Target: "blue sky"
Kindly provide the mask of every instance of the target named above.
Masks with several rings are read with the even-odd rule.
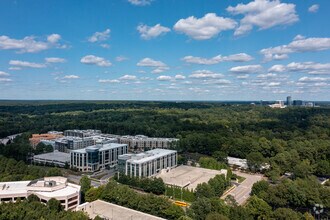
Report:
[[[295,99],[312,100],[330,100],[330,0],[310,0],[300,1],[280,0],[228,1],[222,0],[112,0],[82,1],[53,0],[49,1],[39,0],[1,0],[0,5],[0,99],[71,99],[128,100],[278,100],[290,95]]]

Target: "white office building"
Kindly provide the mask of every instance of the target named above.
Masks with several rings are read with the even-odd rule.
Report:
[[[179,140],[180,139],[172,138],[157,138],[149,137],[142,135],[137,135],[135,136],[123,136],[119,138],[119,143],[126,144],[128,145],[129,149],[131,152],[135,151],[139,151],[140,152],[145,150],[143,149],[149,149],[149,150],[158,148],[163,149],[171,149],[175,148]]]
[[[108,143],[110,144],[98,145],[90,146],[86,148],[75,150],[70,151],[70,166],[77,169],[82,172],[93,172],[98,170],[103,169],[117,165],[118,161],[118,156],[120,155],[127,154],[128,148],[126,144]]]
[[[44,177],[44,178],[31,181],[2,182],[0,182],[0,203],[5,202],[15,202],[19,199],[25,199],[32,194],[37,195],[41,202],[46,203],[52,198],[58,199],[65,210],[74,210],[80,203],[80,186],[75,184],[68,183],[67,178],[63,177]]]
[[[57,150],[61,152],[65,152],[68,153],[72,150],[80,149],[85,148],[89,146],[92,146],[96,144],[96,140],[95,140],[91,137],[86,137],[82,138],[78,137],[68,137],[70,136],[61,138],[55,140],[55,150]]]
[[[82,138],[89,137],[97,135],[100,135],[102,133],[101,130],[94,130],[90,129],[86,130],[79,130],[75,129],[73,130],[65,130],[64,133],[65,136],[78,137]]]
[[[154,176],[158,174],[161,170],[173,168],[177,166],[177,151],[173,150],[161,149],[152,149],[154,150],[147,151],[143,153],[135,154],[127,154],[119,156],[118,161],[118,168],[120,172],[130,176],[147,177]]]

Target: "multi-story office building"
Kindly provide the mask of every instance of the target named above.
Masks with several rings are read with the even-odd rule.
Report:
[[[75,150],[70,151],[70,166],[79,170],[83,172],[93,172],[98,170],[103,169],[117,165],[118,161],[118,156],[120,155],[127,154],[128,148],[126,144],[122,144],[110,143],[111,144],[98,145],[90,146],[86,148]]]
[[[158,148],[163,149],[174,149],[178,143],[179,139],[173,138],[153,138],[142,135],[139,135],[135,136],[123,136],[119,138],[119,143],[126,144],[128,145],[129,149],[132,153],[134,151],[138,151],[140,152],[145,150],[146,149],[151,150],[149,149],[154,149]]]
[[[24,199],[33,194],[39,198],[41,202],[45,203],[52,198],[58,199],[65,210],[74,210],[79,205],[80,201],[80,186],[75,184],[68,183],[67,178],[61,177],[44,177],[43,179],[39,179],[31,181],[4,182],[0,182],[0,203],[5,202],[14,202],[18,199]]]
[[[148,177],[156,175],[163,169],[173,168],[177,166],[177,151],[173,150],[161,149],[154,149],[143,153],[135,154],[127,154],[119,156],[118,161],[118,170],[126,175],[132,176],[143,177]]]
[[[61,152],[65,152],[69,153],[72,150],[80,149],[95,145],[96,141],[96,140],[91,137],[80,138],[78,137],[65,137],[55,140],[55,150],[57,150]]]
[[[304,105],[304,101],[300,100],[294,100],[293,103],[294,106],[303,106]]]
[[[97,135],[100,135],[102,133],[101,130],[94,130],[90,129],[86,130],[78,130],[74,129],[76,130],[65,130],[64,133],[65,136],[78,137],[82,138],[89,137]]]
[[[286,101],[287,106],[292,106],[293,104],[292,97],[291,96],[287,96],[287,103]]]

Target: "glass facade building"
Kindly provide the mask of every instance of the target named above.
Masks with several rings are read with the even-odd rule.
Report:
[[[88,147],[83,149],[73,150],[70,153],[70,165],[72,168],[76,168],[80,171],[85,172],[93,172],[98,170],[103,169],[117,165],[118,161],[118,155],[128,154],[127,153],[128,148],[126,144],[122,144],[110,143],[111,144],[97,145]]]

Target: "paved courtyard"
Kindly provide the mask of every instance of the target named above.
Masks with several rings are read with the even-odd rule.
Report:
[[[262,180],[263,176],[262,175],[254,174],[249,174],[238,171],[233,171],[236,175],[241,176],[246,178],[242,183],[237,186],[227,194],[223,197],[225,197],[228,195],[232,195],[235,199],[238,204],[241,205],[245,203],[246,201],[250,196],[250,194],[253,184],[261,180]]]
[[[161,177],[165,183],[165,184],[174,185],[181,187],[185,187],[189,189],[193,189],[194,190],[197,186],[199,184],[205,182],[219,174],[225,174],[226,176],[227,170],[220,170],[222,171],[195,167],[182,165],[170,170],[167,173],[165,170],[158,174],[157,177]]]

